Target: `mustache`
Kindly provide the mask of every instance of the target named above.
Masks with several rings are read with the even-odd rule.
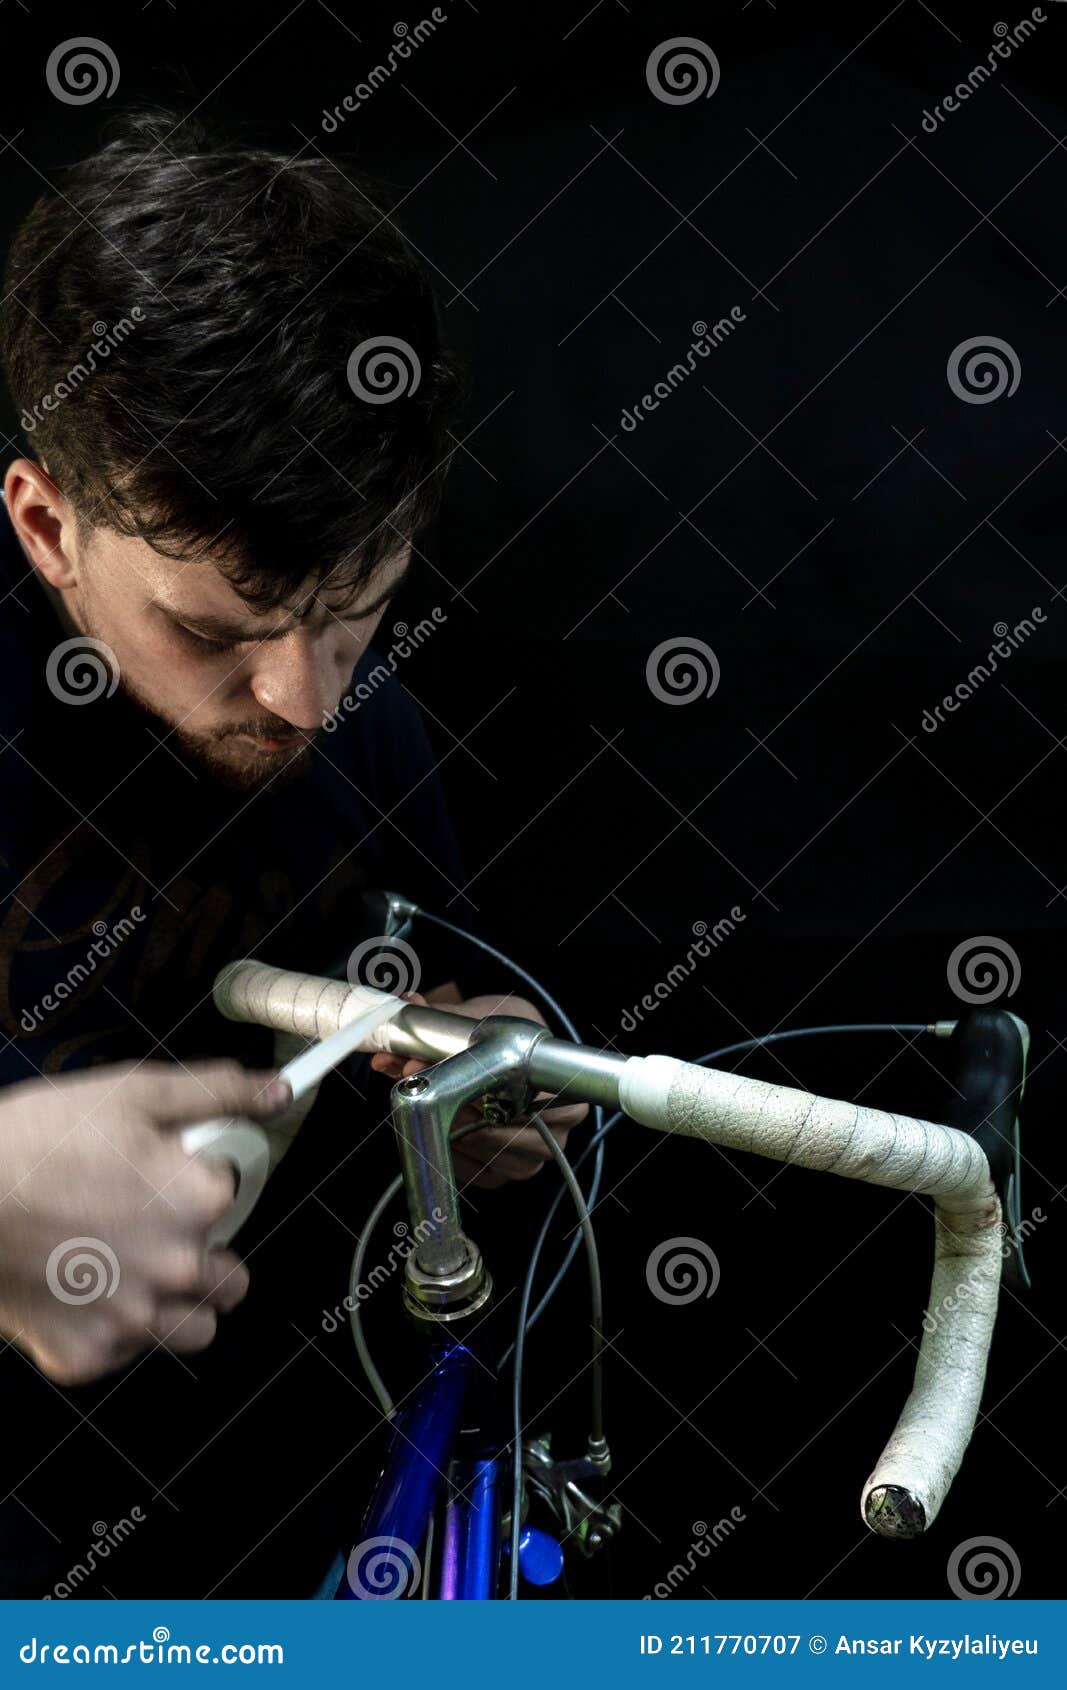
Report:
[[[271,739],[290,740],[309,743],[318,730],[297,728],[288,722],[280,720],[275,722],[258,718],[253,722],[232,724],[217,730],[214,736],[217,740],[223,740],[230,737],[240,735],[266,740]]]

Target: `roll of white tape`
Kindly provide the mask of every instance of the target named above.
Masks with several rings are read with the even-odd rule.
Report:
[[[238,1184],[234,1208],[211,1230],[208,1241],[212,1246],[228,1245],[248,1217],[261,1194],[271,1168],[271,1142],[264,1128],[245,1118],[216,1118],[183,1129],[180,1142],[188,1154],[210,1155],[229,1161]],[[405,1007],[404,1000],[376,992],[374,1004],[325,1040],[310,1044],[280,1070],[280,1076],[290,1082],[294,1105],[312,1093],[327,1073],[356,1050],[376,1048],[374,1034]],[[298,1119],[291,1127],[294,1135],[300,1123]]]
[[[208,1234],[208,1243],[215,1247],[229,1244],[251,1212],[263,1190],[269,1170],[270,1153],[267,1135],[259,1125],[244,1118],[217,1118],[186,1128],[181,1132],[181,1144],[187,1153],[226,1160],[233,1169],[237,1186],[234,1206]]]

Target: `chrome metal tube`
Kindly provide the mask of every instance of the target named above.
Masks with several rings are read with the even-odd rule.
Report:
[[[388,1046],[391,1054],[432,1063],[469,1047],[472,1032],[479,1023],[473,1019],[429,1006],[409,1004],[387,1024]]]
[[[529,1077],[535,1087],[553,1092],[569,1090],[575,1101],[586,1101],[612,1108],[619,1107],[619,1076],[628,1057],[611,1051],[597,1049],[547,1035],[540,1038],[530,1052]],[[433,1063],[470,1047],[479,1022],[430,1006],[408,1005],[387,1025],[389,1049],[394,1054]]]
[[[570,1041],[548,1037],[539,1041],[531,1054],[530,1075],[532,1081],[538,1088],[558,1092],[570,1092],[575,1101],[586,1101],[613,1109],[619,1107],[619,1077],[628,1058],[617,1053],[577,1044]]]

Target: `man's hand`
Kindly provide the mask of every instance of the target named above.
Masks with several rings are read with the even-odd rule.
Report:
[[[182,1125],[230,1114],[263,1119],[285,1104],[290,1089],[273,1074],[245,1071],[235,1062],[197,1062],[183,1068],[147,1061],[95,1069],[82,1074],[23,1082],[0,1091],[0,1332],[27,1352],[48,1377],[63,1385],[85,1383],[119,1368],[158,1343],[178,1352],[204,1349],[214,1338],[218,1315],[240,1303],[248,1287],[248,1272],[233,1252],[207,1247],[208,1230],[233,1206],[233,1180],[224,1164],[187,1156],[178,1139]]]
[[[535,1127],[518,1123],[503,1127],[488,1126],[467,1135],[452,1148],[457,1182],[484,1188],[498,1187],[510,1180],[529,1179],[552,1157]],[[440,1002],[442,1009],[478,1020],[490,1015],[517,1016],[547,1025],[539,1009],[529,1001],[514,995],[486,995],[458,1002]],[[542,1117],[560,1146],[565,1146],[570,1130],[583,1122],[588,1112],[588,1105],[582,1102],[548,1109]],[[376,1052],[371,1061],[372,1068],[395,1079],[417,1074],[429,1065],[424,1062]],[[463,1125],[481,1118],[476,1108],[468,1107],[460,1111],[456,1124]],[[409,1002],[424,1004],[429,1000],[417,993],[405,994]]]

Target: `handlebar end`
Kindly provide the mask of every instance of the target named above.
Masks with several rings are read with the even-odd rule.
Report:
[[[1018,1114],[1026,1079],[1030,1037],[1026,1021],[999,1006],[971,1010],[957,1022],[951,1035],[957,1058],[956,1090],[959,1097],[950,1123],[970,1135],[985,1153],[1002,1210],[1004,1246],[1002,1280],[1012,1291],[1027,1291],[1032,1287],[1022,1247],[1029,1229],[1023,1219],[1020,1194],[1022,1160]]]
[[[868,1527],[879,1536],[899,1540],[909,1540],[921,1536],[925,1531],[927,1523],[926,1512],[922,1502],[904,1486],[884,1484],[873,1487],[864,1499],[864,1519]]]

